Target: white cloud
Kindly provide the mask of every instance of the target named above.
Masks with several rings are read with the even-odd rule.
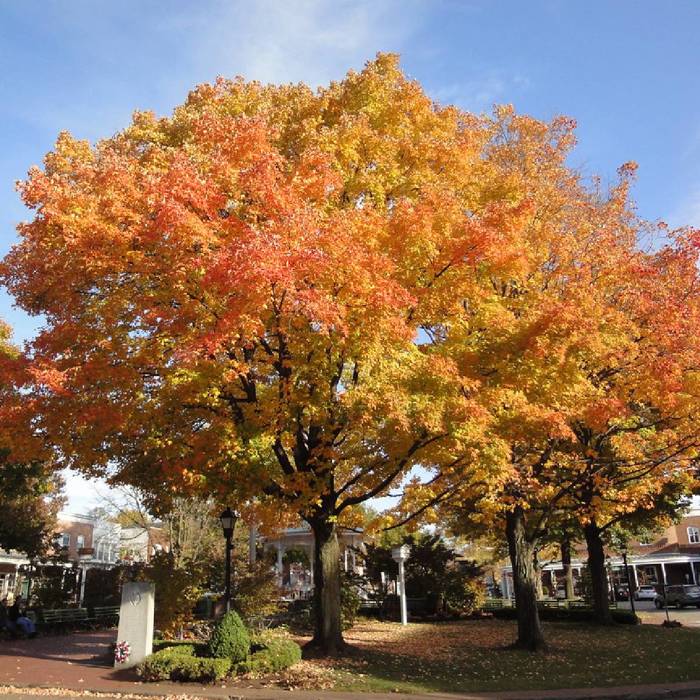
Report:
[[[79,2],[50,6],[34,18],[32,39],[58,45],[63,60],[55,65],[47,63],[35,81],[15,80],[0,88],[0,97],[6,92],[6,99],[0,101],[0,117],[5,116],[50,134],[51,142],[58,131],[67,128],[81,137],[92,139],[108,135],[126,124],[133,109],[152,109],[163,113],[182,101],[194,84],[212,80],[219,75],[279,83],[305,81],[314,87],[342,77],[349,67],[359,68],[379,51],[402,51],[430,7],[416,0],[355,1],[333,0],[211,0],[198,3],[125,3]],[[25,56],[17,56],[18,62],[33,57],[29,48]]]
[[[316,86],[342,76],[350,64],[359,67],[378,51],[399,50],[418,23],[423,5],[414,0],[379,2],[347,2],[327,0],[298,0],[294,2],[260,0],[256,2],[222,2],[193,14],[190,5],[186,14],[172,16],[163,21],[166,31],[187,27],[194,48],[193,58],[201,67],[216,67],[218,73],[227,75],[238,74],[265,82],[292,82],[303,81]]]
[[[500,71],[488,71],[481,77],[442,86],[431,92],[433,98],[443,104],[453,104],[464,109],[474,112],[489,112],[495,103],[512,102],[517,95],[530,87],[529,79],[520,75],[507,75]]]
[[[65,491],[67,498],[67,502],[63,510],[67,513],[76,514],[85,514],[92,508],[105,505],[103,494],[110,493],[109,487],[103,480],[97,479],[89,479],[69,470],[65,470],[62,475],[65,480]]]

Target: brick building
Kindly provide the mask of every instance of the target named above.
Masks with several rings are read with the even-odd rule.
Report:
[[[94,516],[60,513],[56,527],[56,545],[54,551],[47,556],[48,564],[32,562],[21,552],[0,550],[0,599],[15,595],[27,596],[30,579],[36,576],[43,567],[47,566],[71,569],[81,568],[81,578],[88,568],[108,568],[115,565],[119,559],[121,529],[118,525]]]

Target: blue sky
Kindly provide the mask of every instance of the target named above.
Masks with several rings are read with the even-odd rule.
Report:
[[[641,215],[675,225],[700,224],[700,54],[697,49],[700,1],[610,0],[453,0],[377,0],[353,2],[338,0],[217,1],[151,0],[89,1],[75,0],[0,0],[0,256],[14,243],[16,222],[28,217],[14,190],[14,183],[51,148],[60,129],[94,141],[125,126],[135,108],[167,113],[198,83],[236,74],[268,82],[304,81],[316,86],[341,77],[350,68],[359,68],[378,51],[398,51],[407,74],[419,80],[434,98],[475,111],[489,110],[494,103],[513,103],[518,110],[545,119],[561,113],[577,119],[579,142],[572,162],[585,172],[612,179],[619,164],[632,159],[640,164],[635,194]],[[13,309],[9,297],[0,289],[0,317],[12,323],[18,342],[31,338],[38,322]]]

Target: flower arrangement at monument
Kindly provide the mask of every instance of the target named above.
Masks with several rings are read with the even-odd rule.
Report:
[[[115,662],[119,664],[125,663],[128,659],[131,653],[131,649],[130,645],[128,641],[123,641],[117,643],[115,647],[114,656]]]

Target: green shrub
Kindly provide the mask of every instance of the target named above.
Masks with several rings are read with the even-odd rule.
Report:
[[[193,658],[195,650],[194,645],[184,644],[174,646],[170,646],[154,653],[146,657],[137,667],[137,672],[140,677],[147,681],[156,681],[169,680],[173,671],[183,659]]]
[[[185,653],[197,656],[206,656],[208,647],[206,643],[198,642],[194,642],[190,640],[164,640],[160,639],[153,641],[153,651],[155,652],[167,649],[179,649],[186,650]]]
[[[167,680],[184,681],[211,682],[225,677],[231,668],[231,660],[223,658],[203,658],[194,656],[196,646],[188,644],[181,644],[173,646],[169,646],[148,656],[137,667],[137,672],[144,681],[162,681]]]
[[[539,607],[539,615],[541,620],[546,621],[591,622],[595,622],[595,617],[593,609],[588,607],[578,607],[572,608],[560,607]],[[613,621],[620,624],[639,624],[640,620],[631,610],[617,609],[610,610]],[[510,606],[492,610],[493,617],[500,619],[517,619],[517,613],[515,607]]]
[[[352,579],[345,574],[341,578],[340,600],[341,606],[341,621],[343,630],[347,630],[353,627],[360,609],[361,601],[357,588]]]
[[[236,666],[236,673],[246,673],[267,674],[281,671],[295,664],[301,660],[301,648],[293,640],[281,638],[265,638],[253,644],[253,652],[250,657]]]
[[[448,610],[470,614],[483,605],[485,598],[483,581],[479,579],[467,577],[460,572],[454,571],[449,571],[444,580],[444,605],[446,610]]]
[[[231,668],[231,660],[224,658],[179,657],[177,666],[171,672],[170,679],[178,681],[205,682],[211,682],[219,680],[225,677],[229,672]]]
[[[340,600],[342,629],[347,630],[352,628],[357,618],[362,601],[359,595],[356,580],[343,573],[341,577]],[[295,600],[288,605],[287,620],[291,628],[302,631],[314,629],[316,599],[309,600]]]
[[[612,610],[611,612],[613,621],[622,624],[641,624],[640,618],[630,610],[619,609],[617,610]]]
[[[250,636],[239,616],[236,612],[232,611],[225,614],[215,627],[208,645],[209,656],[228,659],[233,663],[244,661],[250,652]]]

